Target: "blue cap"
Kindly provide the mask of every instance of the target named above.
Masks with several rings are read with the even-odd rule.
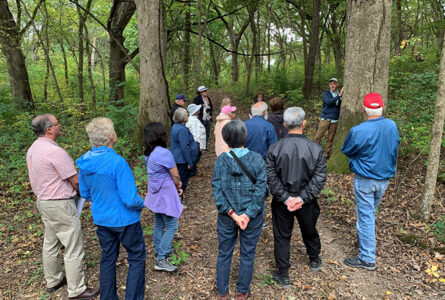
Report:
[[[187,102],[188,100],[184,94],[178,94],[175,99],[176,100],[183,100]]]

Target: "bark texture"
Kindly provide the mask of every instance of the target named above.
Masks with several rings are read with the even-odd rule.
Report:
[[[344,84],[345,88],[343,97],[339,123],[336,136],[334,140],[333,152],[328,163],[329,172],[348,172],[347,158],[341,153],[340,149],[350,128],[364,120],[362,105],[364,96],[372,91],[381,94],[386,104],[388,89],[388,81],[390,46],[391,16],[392,0],[367,0],[361,1],[347,0],[346,41],[345,51]]]
[[[161,122],[168,128],[169,117],[168,116],[168,100],[167,83],[165,78],[164,63],[165,63],[166,37],[164,18],[163,4],[162,0],[147,1],[141,0],[136,0],[138,23],[139,44],[140,54],[140,67],[141,71],[140,76],[140,98],[138,118],[138,127],[135,138],[139,143],[143,127],[150,122]]]
[[[425,178],[425,182],[422,203],[420,208],[422,217],[425,221],[429,220],[431,211],[432,203],[434,196],[440,162],[441,143],[442,139],[445,117],[445,47],[443,47],[441,60],[438,86],[436,102],[436,107],[431,139],[430,144],[430,148],[427,171]]]
[[[0,0],[0,43],[2,52],[5,57],[8,69],[9,77],[11,88],[11,93],[12,99],[17,108],[26,110],[34,108],[34,104],[27,70],[23,53],[21,47],[21,35],[13,16],[9,9],[7,0]]]

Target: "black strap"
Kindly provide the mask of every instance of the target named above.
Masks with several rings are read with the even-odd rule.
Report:
[[[233,156],[233,157],[238,164],[244,172],[254,185],[256,184],[256,180],[255,179],[247,169],[245,166],[232,150],[231,149],[229,153]]]

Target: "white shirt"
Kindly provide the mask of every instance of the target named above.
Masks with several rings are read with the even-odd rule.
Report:
[[[203,125],[196,116],[189,116],[189,119],[185,126],[189,129],[193,136],[195,141],[199,143],[201,151],[206,149],[206,131],[204,126]]]

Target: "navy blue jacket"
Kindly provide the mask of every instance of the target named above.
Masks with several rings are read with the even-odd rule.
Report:
[[[265,163],[259,154],[249,150],[245,155],[240,156],[238,149],[234,149],[234,153],[238,152],[237,156],[243,162],[247,169],[256,180],[255,186],[240,167],[233,157],[227,152],[223,153],[216,159],[214,169],[212,180],[212,184],[214,200],[219,213],[226,214],[233,208],[238,215],[245,214],[251,219],[259,215],[263,210],[267,183],[266,182],[266,174]]]
[[[107,227],[122,227],[136,223],[140,220],[141,211],[144,205],[143,199],[138,195],[134,177],[130,168],[125,159],[116,153],[113,149],[103,146],[99,147],[94,147],[75,161],[79,169],[79,188],[81,196],[92,201],[91,208],[94,224]]]
[[[265,120],[262,116],[255,116],[251,119],[244,121],[247,128],[247,139],[245,147],[260,154],[265,160],[266,158],[267,152],[270,146],[277,141],[277,137],[274,126],[270,123]]]
[[[170,133],[170,149],[177,164],[182,164],[186,163],[192,167],[198,162],[199,158],[199,150],[198,146],[193,137],[193,136],[187,127],[181,123],[175,123],[172,127]]]
[[[338,120],[339,118],[340,109],[341,103],[341,97],[339,96],[333,97],[330,90],[326,90],[328,91],[323,92],[322,97],[323,101],[323,105],[322,109],[321,118],[332,120]]]
[[[392,120],[381,117],[376,119],[371,119],[356,126],[351,129],[346,138],[341,150],[346,156],[350,158],[349,163],[350,170],[354,173],[366,178],[379,180],[388,179],[394,176],[396,171],[396,165],[399,142],[399,134],[395,123]]]

